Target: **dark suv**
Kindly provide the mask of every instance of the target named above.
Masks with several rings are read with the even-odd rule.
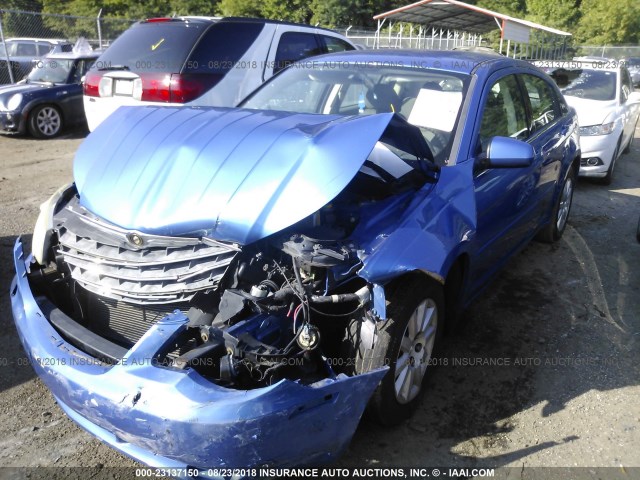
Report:
[[[135,24],[125,32],[103,53],[85,79],[84,92],[84,105],[89,129],[92,130],[120,106],[164,103],[215,106],[233,106],[270,77],[292,63],[318,54],[356,49],[346,37],[329,30],[297,24],[260,19],[183,17],[149,19]]]

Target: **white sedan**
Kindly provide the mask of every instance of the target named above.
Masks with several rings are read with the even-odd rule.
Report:
[[[599,178],[603,184],[610,185],[616,162],[621,153],[629,153],[640,111],[640,93],[634,92],[631,77],[626,67],[619,62],[603,60],[577,61],[554,62],[554,65],[540,65],[558,84],[568,104],[577,111],[580,128],[580,139],[582,154],[579,176]]]

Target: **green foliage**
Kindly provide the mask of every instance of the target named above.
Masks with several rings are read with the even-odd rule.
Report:
[[[630,43],[638,43],[640,39],[640,3],[636,0],[618,0],[607,2],[600,0],[582,0],[581,5],[582,16],[576,33],[577,39],[580,43],[595,45],[606,45]]]
[[[527,15],[525,19],[551,27],[571,32],[577,24],[580,17],[580,0],[555,0],[551,2],[547,0],[526,0]]]
[[[403,3],[384,1],[386,0],[312,0],[311,7],[313,14],[312,23],[332,28],[340,26],[371,27],[376,26],[372,16],[400,6]]]
[[[466,3],[476,4],[480,7],[508,15],[517,17],[521,17],[526,10],[526,0],[481,0],[477,1],[469,1]]]
[[[262,0],[262,7],[261,16],[265,18],[302,23],[310,23],[312,14],[311,9],[307,0]]]
[[[211,16],[215,16],[220,14],[218,5],[215,1],[207,0],[171,0],[170,3],[171,7],[171,11],[180,16],[188,15]]]
[[[90,18],[86,20],[74,20],[50,16],[43,19],[40,28],[62,36],[70,37],[80,35],[95,36],[95,17],[102,8],[102,17],[112,17],[135,20],[150,17],[172,15],[200,15],[249,16],[315,24],[328,27],[376,27],[372,16],[409,3],[413,0],[167,0],[3,0],[3,8],[33,11],[61,15],[85,16]],[[595,45],[605,45],[640,42],[640,1],[636,0],[467,0],[472,4],[574,33],[573,42]],[[492,38],[500,36],[495,32],[485,37]]]
[[[219,8],[223,16],[235,16],[258,17],[262,17],[262,2],[259,0],[221,0],[219,4]]]

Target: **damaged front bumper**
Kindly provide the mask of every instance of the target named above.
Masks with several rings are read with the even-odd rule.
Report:
[[[307,386],[284,379],[272,386],[251,390],[231,390],[212,383],[193,370],[179,370],[155,365],[151,359],[186,326],[188,319],[178,311],[157,323],[131,348],[120,362],[112,366],[102,364],[66,341],[51,324],[31,291],[28,279],[29,260],[25,260],[21,242],[19,238],[14,247],[15,276],[11,288],[12,309],[19,336],[36,372],[52,392],[65,412],[82,427],[116,449],[149,466],[172,468],[283,466],[324,463],[335,459],[348,444],[371,394],[386,372],[387,368],[352,377],[340,375]]]
[[[25,123],[24,118],[20,110],[15,111],[0,111],[0,133],[25,133]]]

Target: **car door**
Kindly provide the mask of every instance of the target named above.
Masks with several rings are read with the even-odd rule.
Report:
[[[540,180],[542,163],[540,154],[536,156],[531,166],[518,168],[474,168],[474,188],[477,219],[474,261],[472,278],[475,282],[471,289],[478,290],[531,236],[531,227],[538,212],[537,205],[537,190]],[[527,109],[521,86],[514,72],[507,75],[498,73],[489,78],[482,96],[482,115],[476,130],[476,162],[482,153],[486,154],[490,139],[496,136],[509,137],[526,141],[529,136]]]
[[[83,99],[82,80],[90,67],[94,63],[94,59],[81,59],[76,61],[71,73],[70,74],[69,82],[64,91],[66,91],[65,100],[67,114],[66,117],[68,119],[73,123],[81,121],[85,117],[83,103]]]
[[[633,135],[634,135],[637,118],[637,114],[639,106],[638,104],[630,100],[629,96],[634,91],[630,74],[625,67],[620,67],[621,83],[620,99],[623,122],[622,147],[626,146]]]
[[[562,160],[567,153],[571,123],[558,121],[563,115],[560,100],[556,95],[555,89],[541,76],[525,73],[518,76],[524,90],[525,103],[528,111],[529,134],[527,140],[534,148],[538,159],[539,176],[536,184],[534,201],[536,206],[528,227],[531,234],[547,219],[556,193],[556,186],[562,170]]]

